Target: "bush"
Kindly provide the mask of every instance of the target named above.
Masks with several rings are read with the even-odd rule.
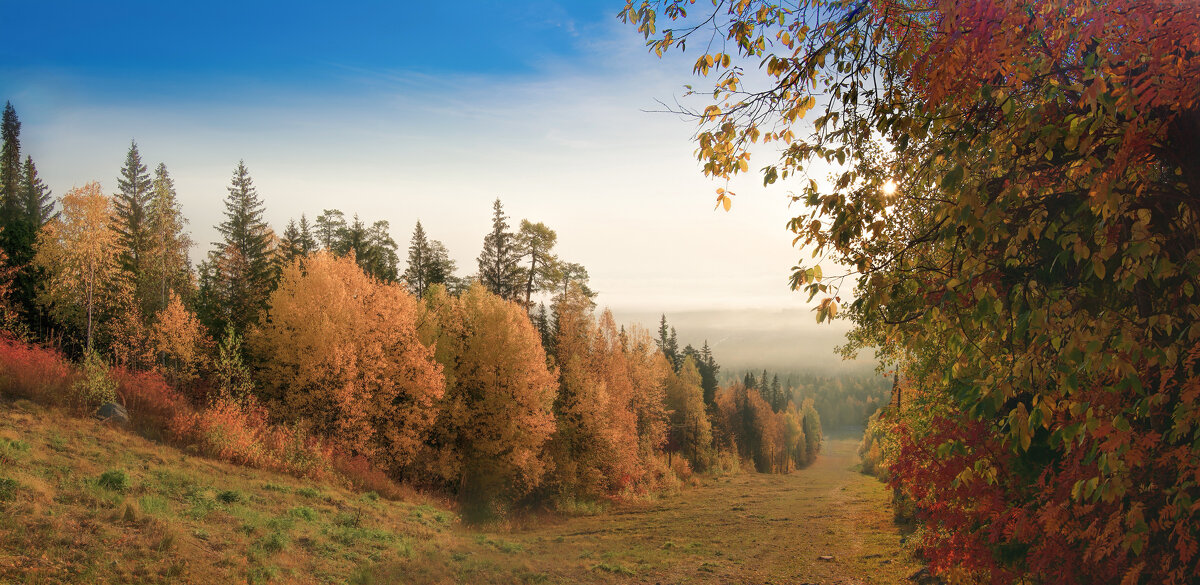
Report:
[[[144,433],[152,435],[166,435],[173,419],[181,413],[190,412],[192,409],[183,396],[168,384],[161,374],[153,371],[145,372],[134,372],[121,367],[116,367],[109,373],[116,384],[116,391],[129,412],[133,425]]]
[[[50,405],[66,405],[71,397],[71,389],[78,379],[78,374],[62,354],[55,350],[25,343],[6,335],[0,335],[0,393],[11,398],[22,398],[38,403]]]
[[[125,471],[121,470],[110,470],[101,474],[97,480],[97,485],[108,490],[121,493],[125,492],[129,486],[129,478]]]
[[[75,402],[85,411],[90,411],[105,403],[115,402],[117,384],[109,375],[109,366],[96,351],[88,351],[83,364],[82,375],[72,387]]]
[[[15,495],[19,485],[14,479],[0,477],[0,502],[6,502],[15,499]]]
[[[305,478],[326,478],[332,475],[332,450],[327,443],[312,436],[303,427],[273,424],[268,421],[266,410],[251,398],[241,401],[228,397],[220,397],[208,408],[200,411],[179,413],[171,422],[171,433],[181,441],[195,446],[200,453],[223,460],[256,468],[278,471]]]

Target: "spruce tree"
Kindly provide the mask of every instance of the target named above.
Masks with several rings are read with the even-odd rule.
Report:
[[[51,192],[38,175],[36,167],[31,156],[26,156],[22,177],[21,194],[22,204],[27,222],[35,234],[42,226],[54,216],[54,208],[55,204]]]
[[[700,359],[697,364],[701,377],[701,384],[704,394],[704,398],[706,405],[712,405],[715,401],[715,395],[719,387],[718,376],[721,367],[716,363],[706,339],[700,351]]]
[[[292,218],[286,226],[281,237],[279,247],[279,258],[281,263],[285,265],[290,265],[295,258],[301,256],[299,249],[299,245],[300,231],[296,221]]]
[[[150,233],[148,210],[153,194],[153,185],[146,166],[142,162],[136,143],[132,141],[118,180],[119,192],[114,195],[114,228],[118,235],[118,244],[120,248],[119,264],[127,281],[131,283],[139,309],[148,304],[147,298],[157,298],[156,291],[150,290],[147,266],[153,243]]]
[[[240,161],[234,172],[225,203],[225,221],[216,226],[224,241],[214,243],[216,247],[210,260],[216,295],[222,302],[216,316],[217,321],[208,323],[217,332],[221,331],[227,322],[239,334],[245,331],[247,326],[258,321],[260,314],[265,310],[268,297],[274,281],[275,269],[271,256],[271,231],[263,220],[264,206],[259,198],[244,161]]]
[[[422,298],[429,285],[428,278],[428,265],[431,255],[430,244],[419,219],[414,229],[410,242],[407,261],[408,265],[403,275],[405,281],[411,293],[418,298]]]
[[[192,284],[189,254],[193,242],[185,230],[186,219],[183,215],[173,181],[165,164],[161,163],[156,168],[152,182],[151,199],[147,211],[148,229],[150,237],[150,255],[147,267],[151,289],[147,291],[143,307],[149,317],[167,306],[172,292],[184,298],[188,298]]]
[[[309,255],[318,250],[318,244],[313,233],[305,214],[302,213],[299,223],[299,237],[297,242],[299,250],[305,256]]]
[[[480,281],[492,293],[509,300],[515,300],[521,290],[522,269],[519,265],[520,252],[516,235],[511,232],[499,198],[493,204],[493,222],[492,231],[485,237],[482,251],[477,259]]]
[[[19,193],[22,171],[20,155],[20,122],[11,103],[6,102],[0,126],[0,138],[4,142],[0,148],[0,221],[7,232],[11,225],[18,221],[21,208]],[[7,250],[11,258],[13,250]]]

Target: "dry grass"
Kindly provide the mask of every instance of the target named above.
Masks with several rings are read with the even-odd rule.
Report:
[[[395,502],[367,494],[196,457],[92,420],[71,418],[22,400],[14,404],[0,403],[0,481],[11,480],[15,486],[9,499],[0,498],[0,583],[343,583],[362,565],[398,562],[414,554],[445,549],[461,538],[454,534],[455,514],[426,504]]]
[[[463,526],[445,504],[410,494],[407,501],[397,501],[280,474],[227,464],[185,453],[88,419],[70,418],[25,401],[0,404],[0,584],[61,583],[450,583],[493,584],[528,583],[883,583],[904,583],[917,566],[902,552],[882,485],[854,471],[853,440],[830,441],[826,453],[811,467],[787,476],[743,474],[708,479],[678,492],[614,507],[594,515],[515,521],[484,530]],[[820,555],[834,555],[833,562],[817,560]]]

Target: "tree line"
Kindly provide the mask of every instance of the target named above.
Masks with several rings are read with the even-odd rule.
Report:
[[[157,372],[171,388],[131,402],[169,420],[165,434],[190,440],[207,453],[246,463],[270,460],[283,469],[312,469],[295,460],[327,456],[379,471],[393,480],[438,488],[487,517],[518,503],[552,502],[567,508],[577,502],[661,489],[696,471],[734,467],[744,458],[761,471],[784,472],[812,460],[820,444],[820,423],[811,401],[763,410],[756,392],[717,386],[719,367],[708,345],[680,349],[663,316],[657,338],[640,326],[618,326],[609,311],[597,311],[586,268],[556,255],[557,233],[543,224],[522,220],[515,231],[497,198],[474,275],[460,278],[445,246],[415,223],[404,270],[388,224],[327,208],[311,222],[303,213],[278,234],[264,221],[265,205],[244,162],[236,164],[227,190],[218,241],[194,269],[190,261],[191,239],[171,174],[162,162],[150,173],[135,142],[131,142],[112,195],[94,181],[52,200],[44,186],[24,190],[23,183],[41,185],[29,158],[16,188],[2,192],[5,233],[32,233],[19,240],[3,240],[7,281],[4,309],[6,327],[16,338],[56,346],[81,359],[78,404],[120,400],[116,380],[136,379],[120,372]],[[19,152],[19,125],[10,103],[5,113],[4,156]],[[172,416],[183,402],[197,410]]]

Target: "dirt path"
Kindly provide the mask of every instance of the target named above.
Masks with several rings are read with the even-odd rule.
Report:
[[[460,582],[487,582],[719,584],[900,584],[919,567],[902,551],[886,490],[878,481],[853,471],[855,441],[850,439],[828,440],[818,461],[811,467],[785,476],[753,474],[717,479],[648,505],[619,508],[603,514],[517,532],[474,535],[475,550],[457,553],[453,580]],[[820,556],[833,556],[833,561],[821,560]]]

